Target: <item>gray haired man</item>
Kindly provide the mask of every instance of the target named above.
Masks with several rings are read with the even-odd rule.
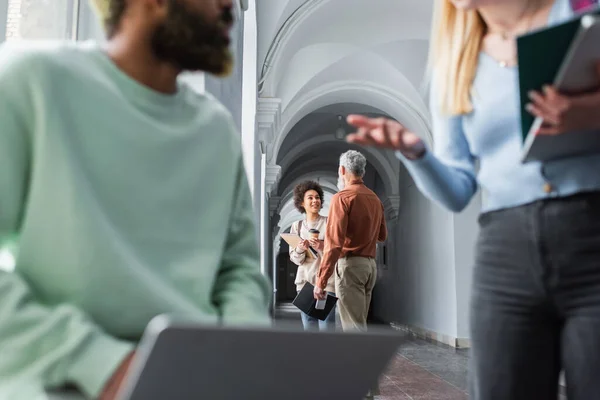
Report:
[[[325,287],[330,276],[336,272],[336,294],[339,298],[339,312],[343,330],[366,330],[367,315],[376,278],[376,244],[386,240],[387,236],[383,204],[374,192],[367,188],[363,181],[366,165],[366,158],[359,152],[351,150],[341,155],[338,173],[340,190],[332,199],[329,212],[325,241],[324,253],[317,276],[314,293],[316,299],[326,298]]]

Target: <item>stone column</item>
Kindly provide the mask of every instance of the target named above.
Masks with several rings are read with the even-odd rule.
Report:
[[[264,274],[269,275],[269,268],[273,266],[273,247],[272,232],[270,220],[271,216],[271,199],[272,192],[276,189],[276,185],[281,171],[281,167],[274,165],[266,165],[266,155],[263,155],[265,161],[264,181],[262,197],[261,218],[261,257]],[[273,267],[271,275],[273,287],[273,298],[276,299],[277,285],[277,271]]]
[[[269,157],[268,151],[272,146],[278,132],[280,120],[280,112],[281,100],[274,98],[259,98],[257,104],[256,124],[257,132],[256,138],[259,144],[261,156],[261,171],[259,185],[260,189],[254,193],[255,204],[259,205],[260,209],[259,213],[260,229],[261,269],[265,275],[269,274],[270,261],[271,259],[269,249],[271,248],[269,222],[270,215],[269,208],[269,198],[272,191],[276,189],[281,169],[278,165],[268,165],[267,161]],[[276,287],[275,276],[272,287]]]
[[[393,222],[397,219],[399,215],[400,201],[400,195],[388,195],[383,201],[383,206],[384,204],[386,222]]]

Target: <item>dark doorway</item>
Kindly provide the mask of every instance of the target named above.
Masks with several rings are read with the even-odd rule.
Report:
[[[296,296],[296,287],[294,283],[298,267],[291,261],[287,252],[277,255],[278,279],[277,302],[291,302]]]

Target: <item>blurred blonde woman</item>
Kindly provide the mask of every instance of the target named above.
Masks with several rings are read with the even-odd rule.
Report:
[[[325,232],[327,224],[327,217],[319,215],[323,205],[323,188],[316,182],[312,181],[306,181],[297,185],[294,190],[294,204],[298,211],[305,215],[304,219],[293,224],[289,233],[301,235],[302,240],[297,248],[289,248],[290,259],[298,266],[295,282],[298,293],[307,282],[314,285],[316,276],[320,265],[323,253]],[[334,308],[324,322],[302,313],[302,322],[305,330],[335,330],[336,322],[336,309]],[[327,294],[335,295],[335,279],[333,275],[329,280],[326,289]],[[312,258],[307,257],[307,252],[311,251],[309,247],[316,251],[316,257]],[[318,231],[318,233],[311,233],[311,230]]]
[[[356,143],[395,149],[422,192],[451,211],[459,212],[465,208],[480,187],[488,194],[479,221],[481,226],[476,252],[470,313],[471,347],[471,400],[513,400],[556,399],[560,369],[564,369],[569,400],[597,399],[600,395],[600,199],[600,155],[579,156],[552,162],[520,163],[522,143],[520,123],[516,36],[538,28],[563,22],[594,3],[588,0],[436,0],[430,60],[431,84],[430,108],[432,113],[434,142],[431,150],[417,136],[393,120],[349,116],[349,122],[359,129],[349,140]],[[564,95],[547,85],[541,92],[529,92],[528,112],[545,120],[538,134],[570,134],[576,131],[600,131],[600,90],[578,95]]]

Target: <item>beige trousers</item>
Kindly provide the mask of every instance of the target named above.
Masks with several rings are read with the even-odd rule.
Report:
[[[376,262],[374,258],[355,257],[339,259],[335,272],[336,294],[338,298],[338,307],[341,324],[344,331],[355,330],[366,331],[367,327],[367,317],[371,300],[373,289],[375,285],[377,275]]]

